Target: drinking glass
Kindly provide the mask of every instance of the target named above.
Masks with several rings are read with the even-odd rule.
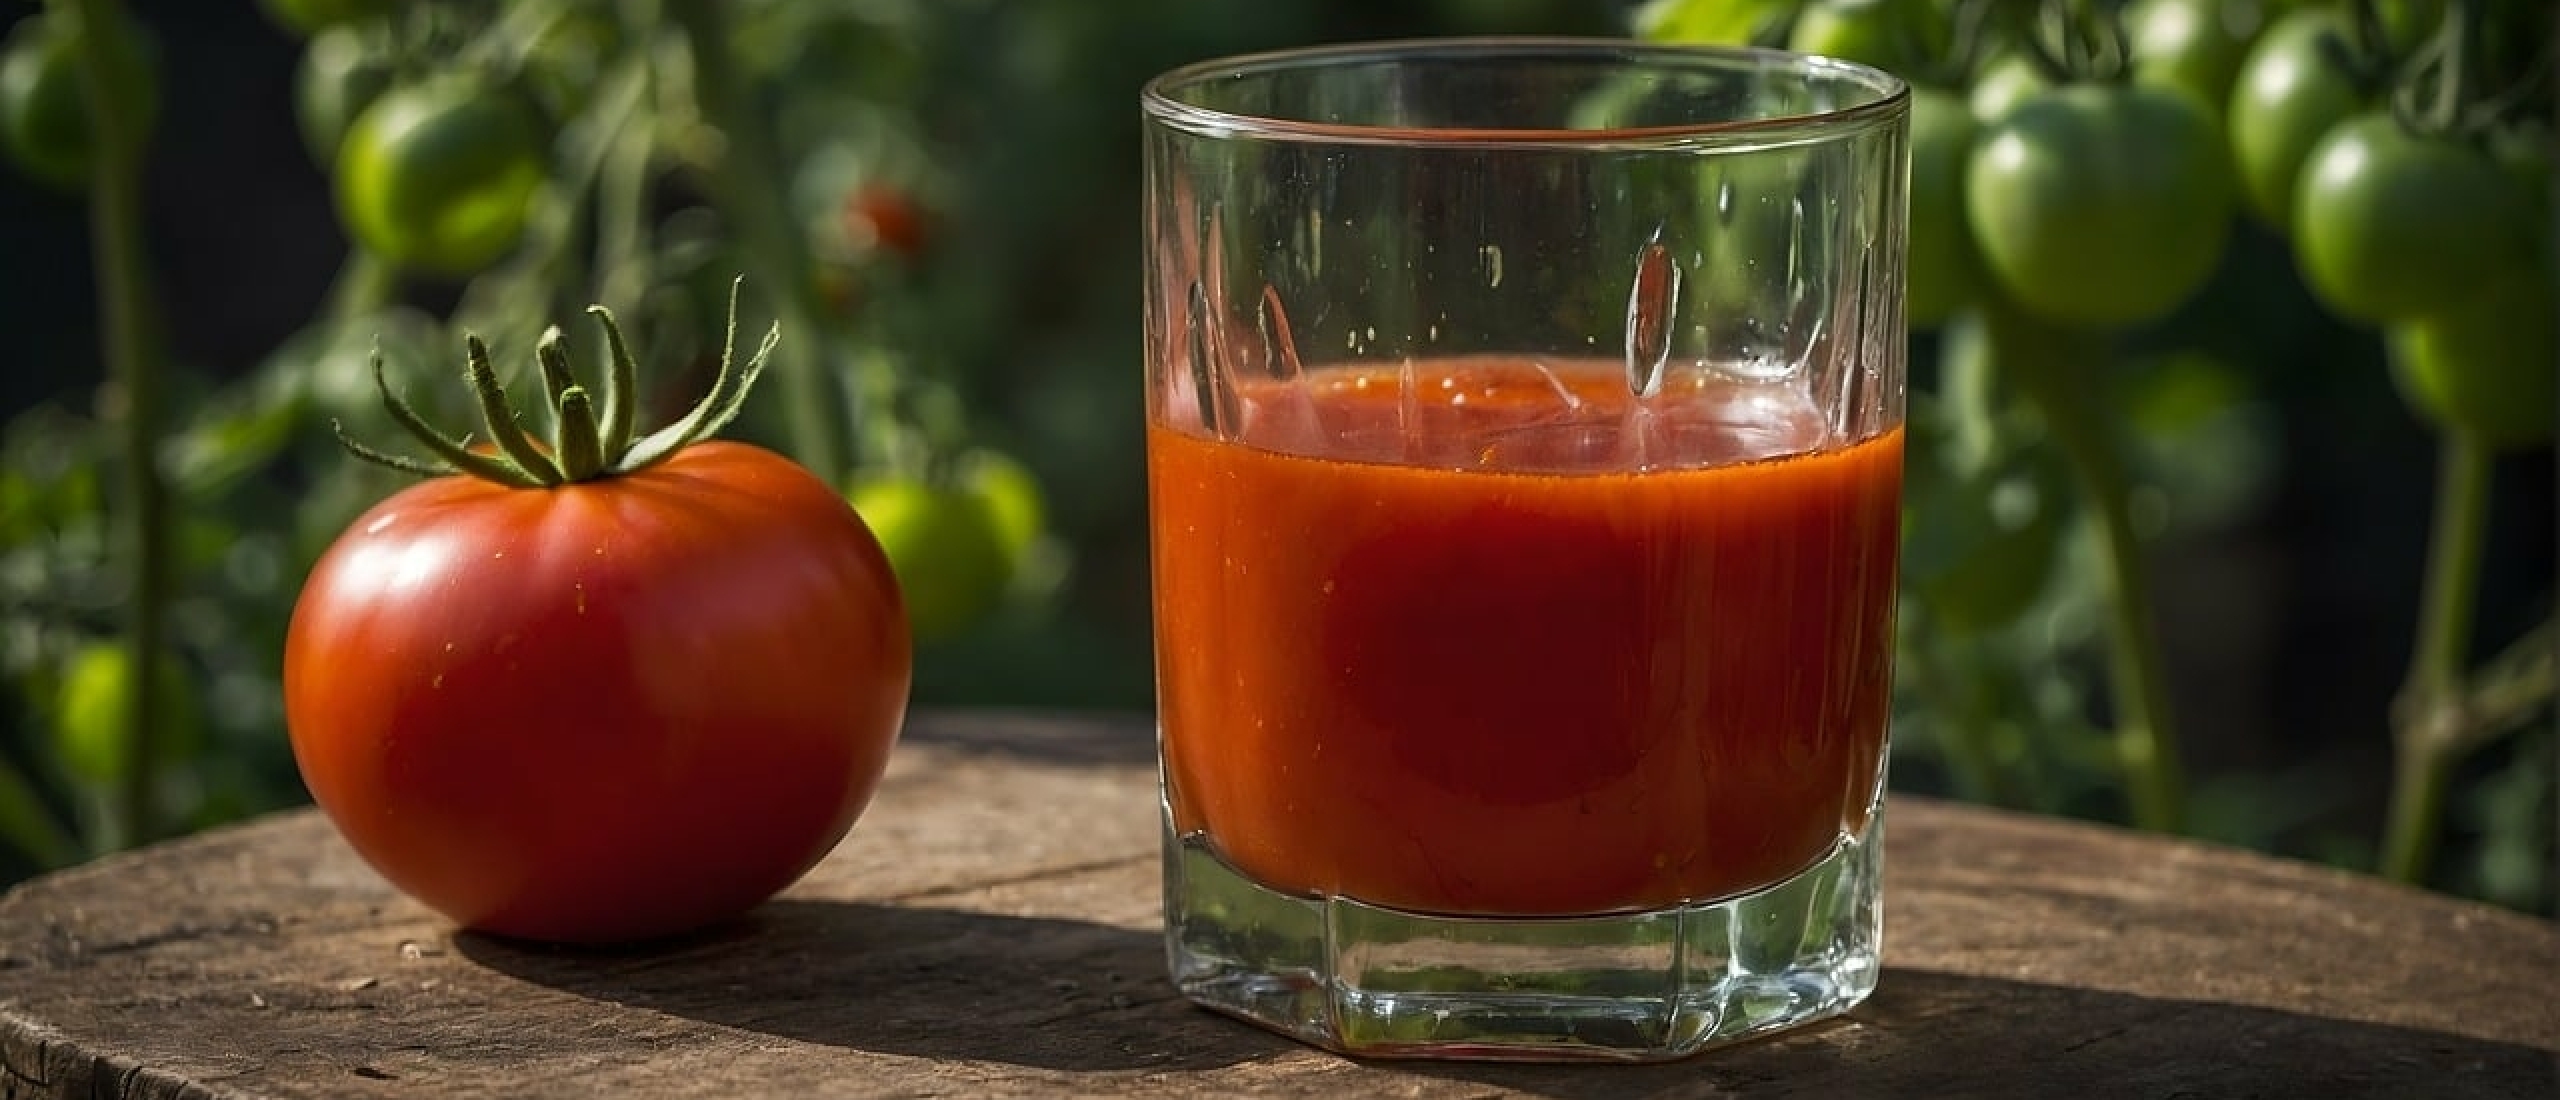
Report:
[[[1879,969],[1879,854],[1902,456],[1907,88],[1877,69],[1781,52],[1507,38],[1339,46],[1208,62],[1164,74],[1144,90],[1147,444],[1169,961],[1190,999],[1321,1046],[1368,1056],[1661,1059],[1844,1011],[1872,990]]]

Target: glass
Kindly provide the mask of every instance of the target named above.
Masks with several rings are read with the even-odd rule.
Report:
[[[1790,54],[1570,40],[1456,40],[1327,48],[1203,63],[1162,76],[1145,89],[1147,435],[1170,966],[1190,999],[1321,1046],[1365,1056],[1653,1060],[1841,1012],[1872,990],[1879,964],[1879,847],[1901,477],[1906,88],[1876,69]]]

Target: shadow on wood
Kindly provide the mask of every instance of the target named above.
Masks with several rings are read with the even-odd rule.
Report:
[[[2532,1047],[2246,1006],[2165,999],[1931,971],[1888,968],[1876,994],[1841,1025],[1706,1054],[1688,1062],[1599,1073],[1562,1067],[1439,1065],[1419,1069],[1430,1076],[1562,1100],[1650,1096],[1938,1096],[1993,1100],[2305,1096],[2341,1100],[2448,1096],[2549,1100],[2560,1068],[2552,1054]]]
[[[831,901],[783,899],[711,933],[627,951],[568,950],[461,933],[454,946],[469,959],[524,980],[612,1003],[809,1043],[902,1056],[975,1060],[1069,1071],[1208,1069],[1249,1061],[1289,1048],[1284,1041],[1190,1008],[1166,982],[1162,940],[1157,934],[1084,921]]]

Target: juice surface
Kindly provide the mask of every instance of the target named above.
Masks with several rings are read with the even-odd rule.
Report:
[[[1900,431],[1843,444],[1799,393],[1713,378],[1683,380],[1637,409],[1615,364],[1469,358],[1311,372],[1303,383],[1246,383],[1223,441],[1192,423],[1150,423],[1148,441],[1160,711],[1175,827],[1203,831],[1233,863],[1266,885],[1428,912],[1527,915],[1598,913],[1726,897],[1778,881],[1818,858],[1862,820],[1875,787],[1887,715],[1901,468]]]

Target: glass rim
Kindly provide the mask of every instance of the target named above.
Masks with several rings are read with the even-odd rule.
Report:
[[[1621,38],[1554,36],[1470,36],[1350,42],[1234,55],[1193,62],[1164,72],[1146,82],[1140,93],[1142,111],[1150,121],[1198,137],[1292,143],[1593,150],[1674,149],[1734,144],[1787,144],[1855,135],[1907,112],[1913,91],[1907,81],[1883,69],[1830,57],[1758,47],[1663,43]],[[1682,69],[1729,63],[1792,69],[1814,77],[1830,77],[1875,90],[1874,98],[1828,110],[1713,121],[1616,128],[1442,128],[1332,122],[1230,111],[1184,101],[1176,91],[1220,79],[1367,62],[1393,62],[1432,56],[1481,59],[1585,58]]]

